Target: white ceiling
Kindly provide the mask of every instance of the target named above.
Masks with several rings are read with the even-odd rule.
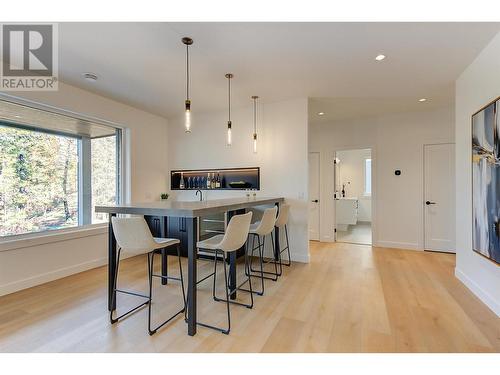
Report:
[[[182,36],[190,36],[195,40],[190,52],[192,60],[192,111],[202,111],[226,108],[227,102],[227,82],[223,75],[228,72],[234,73],[233,86],[233,106],[251,105],[250,95],[259,95],[264,103],[298,97],[311,97],[312,120],[318,120],[313,110],[328,112],[321,121],[337,118],[349,118],[360,111],[359,103],[364,100],[363,113],[384,110],[401,110],[424,107],[415,101],[421,97],[428,97],[427,107],[453,102],[454,81],[458,76],[500,29],[500,23],[61,23],[59,28],[60,48],[60,79],[71,84],[166,117],[172,117],[182,112],[185,95],[185,49],[180,40]],[[100,77],[96,83],[88,83],[82,79],[82,72],[94,72]],[[379,52],[388,56],[383,62],[376,62],[374,58]]]
[[[436,93],[428,98],[427,102],[418,102],[419,97],[411,96],[387,97],[348,97],[310,98],[309,103],[309,123],[331,123],[336,121],[369,118],[391,113],[412,112],[425,111],[452,105],[454,93],[453,86],[448,90],[443,90],[441,94]],[[321,111],[323,115],[318,115]]]

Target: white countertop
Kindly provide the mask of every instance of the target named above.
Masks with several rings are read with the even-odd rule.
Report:
[[[207,215],[220,212],[231,211],[260,205],[282,203],[285,199],[282,197],[244,197],[242,198],[235,198],[219,199],[200,201],[183,201],[171,200],[139,203],[135,203],[120,205],[98,206],[94,207],[96,212],[123,214],[133,214],[157,216],[196,217]]]

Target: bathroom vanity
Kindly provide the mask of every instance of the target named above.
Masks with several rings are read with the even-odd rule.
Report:
[[[342,198],[335,198],[336,220],[336,227],[338,231],[347,231],[349,225],[356,225],[358,220],[358,214],[359,202],[357,197],[353,197],[347,198],[342,197]]]

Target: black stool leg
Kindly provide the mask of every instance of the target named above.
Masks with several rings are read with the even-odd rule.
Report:
[[[264,281],[265,278],[264,273],[267,273],[263,269],[263,252],[262,247],[265,246],[265,236],[261,244],[259,235],[254,234],[252,240],[252,251],[248,269],[245,270],[245,274],[250,277],[259,277],[261,280],[261,290],[252,292],[262,296],[265,290]],[[254,253],[257,248],[258,252],[260,268],[260,271],[252,268]],[[254,248],[255,238],[257,238],[258,245]],[[257,275],[252,273],[254,272],[258,273]]]
[[[251,258],[249,254],[249,248],[247,247],[244,254],[245,258],[245,262],[244,266],[245,274],[248,278],[238,286],[237,286],[235,290],[230,290],[230,295],[234,293],[236,289],[237,290],[245,291],[250,293],[250,304],[246,304],[234,301],[230,301],[231,303],[240,305],[250,309],[252,309],[254,304],[253,293],[258,293],[253,290],[252,283],[252,277],[259,277],[256,275],[251,275]],[[243,285],[249,282],[249,289],[242,288]],[[218,297],[216,300],[221,301]]]
[[[148,267],[149,289],[149,297],[148,318],[148,331],[150,335],[154,334],[157,330],[151,330],[151,326],[152,300],[152,288],[153,280],[154,260],[154,252],[150,253],[148,253]]]
[[[282,274],[281,253],[278,248],[277,256],[278,254],[278,261],[275,259],[274,259],[270,262],[274,263],[275,267],[275,271],[276,279],[274,280],[275,282],[278,278],[278,277],[282,275]],[[273,234],[273,232],[271,232],[271,237],[273,253],[273,259],[276,250],[275,243],[276,243]],[[279,260],[279,273],[278,270],[277,263]]]
[[[251,272],[252,270],[253,272],[253,266],[252,268],[254,255],[255,247],[255,239],[256,235],[252,235],[252,244],[251,249],[250,264],[250,268],[247,274],[245,275],[250,276]]]
[[[121,252],[121,248],[119,248],[117,256],[116,266],[115,271],[113,285],[112,301],[111,304],[112,306],[116,306],[116,297],[117,277],[118,273],[120,256]],[[110,320],[111,324],[117,323],[118,319],[113,319],[113,310],[111,310],[110,315]]]
[[[213,299],[216,300],[217,300],[216,293],[216,284],[217,266],[217,250],[214,257],[214,265],[213,282]],[[225,262],[225,259],[223,259],[223,262]]]
[[[251,275],[254,277],[261,277],[261,279],[266,279],[274,281],[277,281],[281,273],[278,272],[277,267],[277,261],[273,259],[272,261],[264,261],[265,241],[265,236],[263,236],[262,243],[261,245],[260,241],[260,236],[256,235],[258,239],[259,243],[259,255],[261,266],[260,271],[252,268],[252,261],[250,264],[250,271],[258,273],[261,275]],[[265,271],[264,272],[263,265],[270,263],[274,263],[275,268],[275,272]],[[271,232],[272,243],[273,247],[273,255],[274,253],[274,240]],[[268,275],[272,275],[272,277],[268,276],[264,276],[264,274]],[[263,293],[257,293],[260,295],[264,294]],[[252,251],[252,258],[253,256],[253,249]]]
[[[253,298],[253,291],[251,282],[250,269],[248,257],[248,252],[245,252],[245,274],[249,275],[248,276],[249,288],[250,295],[251,301],[251,306],[248,308],[252,308],[253,306],[254,301]],[[248,274],[247,273],[248,271]]]
[[[149,279],[150,299],[148,315],[148,331],[149,335],[153,335],[162,327],[173,319],[179,314],[183,313],[186,320],[186,300],[184,286],[182,268],[180,257],[180,252],[179,245],[177,245],[177,252],[179,264],[180,274],[180,278],[172,277],[173,276],[154,275],[154,252],[148,254],[149,272]],[[177,312],[155,328],[153,330],[151,327],[152,292],[153,276],[163,279],[181,281],[181,286],[183,298],[183,308]]]
[[[228,282],[227,273],[227,268],[224,251],[221,251],[222,256],[223,260],[222,261],[224,265],[224,274],[226,294],[226,300],[223,301],[226,302],[228,324],[228,328],[226,329],[221,328],[204,323],[198,321],[197,324],[201,326],[213,329],[218,331],[224,334],[229,334],[230,330],[230,303],[237,303],[229,300]],[[222,301],[216,297],[216,275],[217,261],[217,257],[219,250],[215,250],[214,263],[214,273],[208,277],[213,275],[214,279],[213,284],[213,298],[217,301]]]
[[[223,331],[224,334],[229,334],[231,326],[230,317],[230,308],[229,293],[228,280],[227,269],[227,265],[225,261],[223,261],[224,268],[224,272],[226,299],[227,314],[228,322],[228,326],[227,330]]]
[[[287,226],[286,223],[284,227],[285,229],[285,234],[287,246],[288,260],[288,264],[284,264],[287,266],[291,266],[291,259],[289,245],[289,240],[288,235]]]
[[[184,312],[185,320],[187,320],[187,300],[186,298],[184,285],[183,278],[182,266],[181,259],[180,250],[180,246],[181,245],[177,244],[177,252],[178,260],[180,275],[182,292],[184,305]]]
[[[124,313],[116,318],[113,318],[114,311],[110,311],[110,320],[111,324],[116,323],[120,319],[128,315],[129,314],[134,312],[144,306],[149,304],[150,300],[150,296],[143,295],[135,292],[120,290],[117,289],[117,282],[119,266],[121,253],[121,247],[118,252],[117,259],[116,268],[114,277],[114,281],[112,299],[112,306],[116,306],[116,296],[117,292],[119,292],[144,298],[148,299],[147,301],[139,305]]]
[[[265,236],[262,241],[262,245],[261,246],[260,237],[258,237],[259,255],[260,270],[261,276],[261,282],[262,290],[261,295],[265,294],[264,293],[264,280],[263,261],[263,248],[265,248]]]

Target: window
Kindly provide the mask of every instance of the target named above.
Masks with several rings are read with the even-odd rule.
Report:
[[[78,225],[78,206],[77,173],[78,164],[77,145],[77,140],[73,138],[48,134],[9,127],[0,125],[0,236],[13,235],[69,227]]]
[[[371,158],[367,159],[365,159],[364,178],[364,195],[367,196],[371,196]]]
[[[109,205],[117,202],[117,155],[116,150],[117,148],[116,135],[92,139],[91,142],[91,157],[92,201],[91,205],[93,214],[92,219],[92,223],[96,223],[107,222],[108,218],[106,213],[95,213],[95,205]]]
[[[94,206],[119,202],[119,164],[121,137],[121,130],[100,125],[98,130],[85,131],[85,134],[57,131],[46,127],[40,128],[0,121],[0,237],[73,227],[106,221],[107,217],[94,213]],[[78,129],[81,133],[83,124],[80,120]],[[0,102],[0,115],[4,116]],[[65,122],[64,129],[71,129]]]

